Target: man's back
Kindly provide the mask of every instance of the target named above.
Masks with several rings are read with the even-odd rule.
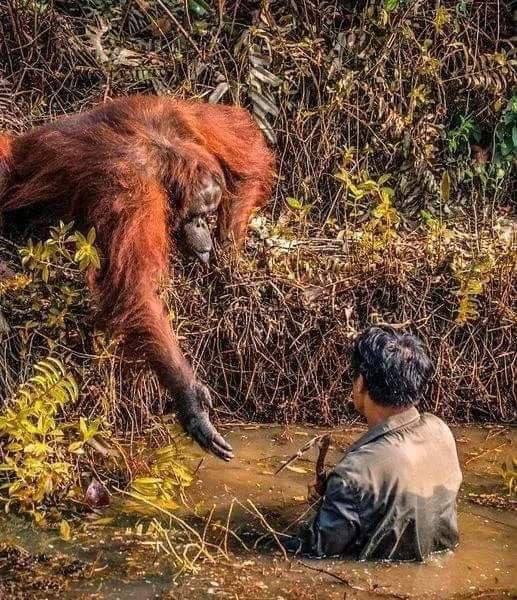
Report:
[[[458,540],[456,509],[456,497],[462,479],[454,439],[448,427],[438,418],[429,414],[420,415],[414,407],[393,416],[369,431],[350,447],[343,458],[330,473],[322,505],[311,529],[311,544],[313,553],[321,555],[351,554],[364,559],[421,560],[431,553],[453,548]]]

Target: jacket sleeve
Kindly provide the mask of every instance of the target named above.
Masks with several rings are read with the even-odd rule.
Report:
[[[327,481],[327,487],[320,507],[313,521],[305,526],[300,533],[302,545],[300,550],[304,553],[319,557],[341,555],[351,550],[357,538],[359,531],[359,518],[356,506],[355,491],[341,476],[331,473]]]

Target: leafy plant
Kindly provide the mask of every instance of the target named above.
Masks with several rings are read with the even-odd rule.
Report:
[[[38,515],[37,507],[52,499],[57,501],[63,499],[77,477],[73,464],[99,430],[100,420],[87,421],[83,418],[66,421],[64,409],[74,404],[78,396],[78,388],[74,378],[65,368],[61,359],[54,358],[57,345],[64,342],[68,345],[78,337],[79,322],[85,315],[88,299],[82,270],[100,267],[100,257],[94,245],[95,233],[92,228],[86,237],[73,230],[73,224],[61,224],[51,228],[49,238],[44,241],[29,241],[19,252],[25,272],[4,279],[0,284],[0,296],[10,318],[10,323],[21,343],[21,353],[25,361],[30,354],[49,357],[37,361],[33,367],[34,375],[27,381],[8,393],[4,411],[0,415],[0,470],[4,473],[3,488],[7,490],[6,507],[14,502],[23,510]]]
[[[20,385],[13,398],[7,402],[5,411],[0,415],[0,448],[2,459],[0,471],[6,476],[1,488],[7,490],[6,511],[14,501],[24,510],[34,512],[47,498],[64,496],[75,479],[70,453],[82,451],[82,446],[98,430],[98,423],[88,424],[83,418],[76,424],[66,423],[62,417],[63,407],[76,402],[79,392],[75,379],[57,358],[49,357],[34,364],[34,374],[24,383]],[[69,441],[71,434],[80,440]]]
[[[19,252],[25,272],[0,282],[0,294],[11,313],[23,315],[24,323],[16,327],[26,332],[36,330],[41,333],[46,330],[54,332],[59,331],[58,338],[69,336],[73,324],[86,314],[89,295],[86,291],[84,277],[80,272],[90,268],[96,269],[100,267],[100,257],[95,245],[95,231],[91,228],[86,237],[77,231],[72,231],[74,223],[66,224],[61,222],[58,226],[50,228],[50,235],[47,240],[35,242],[31,239]]]
[[[385,0],[384,3],[384,9],[388,12],[390,12],[394,11],[399,8],[400,5],[406,4],[407,0]]]
[[[443,221],[444,220],[438,218],[428,211],[422,210],[420,213],[421,218],[427,229],[428,233],[428,242],[427,246],[429,254],[430,254],[436,257],[440,255],[440,251],[443,246],[454,240],[455,232],[447,227]]]
[[[379,258],[376,252],[387,247],[397,237],[396,228],[400,221],[400,217],[392,202],[395,193],[394,189],[386,185],[390,178],[391,174],[384,174],[376,181],[370,178],[367,172],[361,172],[357,175],[351,173],[343,166],[335,177],[345,184],[345,189],[355,200],[360,200],[367,196],[371,195],[379,201],[370,212],[371,218],[365,226],[363,226],[360,238],[362,249],[368,251],[375,260]]]
[[[410,98],[410,109],[412,113],[418,106],[427,104],[429,101],[429,97],[428,90],[425,85],[419,84],[414,87],[409,94]]]
[[[480,129],[472,115],[460,115],[456,126],[449,130],[447,137],[447,144],[450,153],[456,156],[461,155],[467,155],[470,151],[470,145],[472,140],[479,143],[481,140],[481,133]]]
[[[376,181],[370,178],[367,172],[361,172],[357,175],[348,172],[346,168],[341,168],[334,177],[345,184],[345,189],[354,199],[359,200],[366,196],[371,194],[376,196],[381,200],[387,195],[393,196],[393,190],[384,185],[391,177],[390,173],[383,175]]]
[[[137,473],[131,482],[128,497],[120,507],[121,512],[150,516],[158,514],[162,511],[169,511],[176,510],[180,505],[181,495],[184,488],[190,486],[193,480],[193,474],[181,461],[186,449],[176,444],[171,444],[152,451],[149,457],[145,462],[145,476]]]
[[[496,177],[501,178],[511,168],[513,163],[517,160],[517,95],[514,94],[510,99],[495,130],[494,164],[496,168]]]
[[[194,14],[198,17],[202,17],[208,14],[213,8],[204,0],[188,0],[188,9]]]
[[[52,270],[52,261],[60,257],[64,258],[68,263],[77,263],[81,271],[89,267],[100,268],[100,258],[97,250],[93,245],[96,237],[95,230],[91,227],[86,238],[78,231],[69,234],[73,227],[73,223],[65,224],[61,221],[58,226],[50,228],[50,238],[44,242],[38,241],[35,245],[31,238],[26,246],[20,249],[20,255],[22,259],[22,265],[46,282],[59,270],[59,265],[53,265],[56,269]],[[68,248],[71,242],[75,243],[76,253],[72,256]]]
[[[478,298],[483,294],[486,283],[489,281],[494,264],[493,258],[489,255],[485,255],[466,263],[457,257],[453,265],[453,271],[456,279],[460,286],[459,290],[456,292],[459,297],[458,311],[456,318],[456,322],[461,325],[478,317]]]
[[[468,15],[469,11],[469,6],[467,2],[467,0],[459,0],[456,5],[455,7],[455,11],[457,16],[464,16]]]
[[[442,32],[445,26],[445,25],[449,24],[451,20],[451,16],[446,8],[441,6],[437,9],[434,21],[435,28],[438,33]]]
[[[96,237],[95,229],[91,228],[88,233],[86,238],[78,231],[73,234],[71,239],[74,240],[76,247],[76,252],[74,256],[73,261],[78,264],[80,270],[83,271],[90,267],[97,269],[100,269],[100,260],[98,252],[94,245]]]
[[[371,219],[363,228],[363,233],[361,239],[361,247],[369,253],[373,259],[380,260],[381,256],[377,252],[387,248],[398,236],[396,228],[400,221],[400,217],[392,202],[394,192],[393,188],[383,187],[379,190],[381,198],[379,203],[371,210]]]
[[[305,203],[297,198],[293,197],[286,197],[286,203],[292,210],[296,212],[303,217],[306,217],[314,205],[311,203]]]

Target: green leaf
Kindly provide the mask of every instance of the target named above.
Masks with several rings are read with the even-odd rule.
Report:
[[[295,209],[293,210],[298,210],[302,209],[303,205],[297,198],[291,197],[286,197],[286,202],[290,208]]]
[[[482,137],[481,131],[478,126],[478,125],[474,123],[472,129],[472,136],[475,142],[476,141],[478,143],[481,141]]]
[[[505,157],[509,156],[512,151],[512,147],[507,144],[506,142],[502,142],[500,146],[501,152],[503,156],[504,157]]]
[[[384,186],[381,190],[381,195],[383,199],[386,199],[391,200],[395,195],[395,191],[393,188]]]
[[[399,4],[399,0],[385,0],[384,7],[386,11],[390,12],[398,8]]]
[[[391,174],[388,173],[381,176],[378,181],[378,185],[381,186],[385,183],[391,178]]]
[[[359,187],[363,192],[370,192],[375,190],[379,188],[376,182],[370,179],[369,179],[359,184],[358,188]]]
[[[207,3],[202,0],[188,0],[188,6],[189,10],[198,16],[202,17],[208,13],[210,9],[210,7]]]

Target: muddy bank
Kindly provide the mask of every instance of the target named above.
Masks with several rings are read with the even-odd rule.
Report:
[[[507,456],[515,455],[516,432],[508,429],[454,428],[464,472],[459,508],[461,543],[456,553],[431,558],[426,564],[380,564],[339,561],[286,560],[274,546],[263,543],[268,524],[278,531],[294,531],[300,519],[309,515],[304,499],[306,482],[314,468],[315,454],[309,454],[278,476],[274,476],[275,469],[318,431],[312,428],[250,427],[233,428],[229,435],[238,457],[228,467],[208,456],[199,467],[196,482],[188,491],[188,505],[200,516],[211,515],[212,527],[222,529],[228,525],[232,533],[226,539],[227,558],[214,563],[204,562],[197,574],[175,578],[169,558],[155,548],[136,519],[120,519],[108,525],[87,529],[67,543],[14,517],[1,518],[0,527],[0,590],[6,598],[89,598],[115,599],[180,598],[296,599],[301,598],[488,598],[515,597],[517,593],[517,516],[515,504],[505,499],[499,467]],[[360,428],[336,431],[327,463],[333,463],[340,455],[340,446],[345,446],[362,432]]]

